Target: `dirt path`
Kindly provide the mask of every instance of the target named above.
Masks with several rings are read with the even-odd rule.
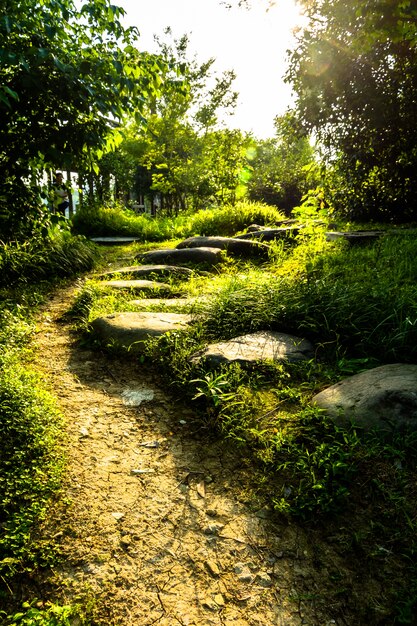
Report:
[[[52,583],[60,598],[72,602],[87,592],[95,597],[95,624],[124,626],[172,626],[176,624],[191,626],[244,626],[354,624],[340,617],[340,609],[322,595],[326,572],[313,566],[314,541],[295,526],[274,524],[264,510],[254,511],[245,503],[253,478],[231,444],[211,440],[201,431],[196,433],[191,410],[173,402],[145,366],[77,346],[67,324],[59,320],[73,300],[73,287],[59,291],[44,307],[39,318],[37,341],[37,365],[45,374],[67,418],[70,441],[69,465],[64,493],[69,503],[60,505],[48,518],[46,532],[59,543],[66,559],[55,571]],[[138,406],[132,406],[139,392],[148,397]]]

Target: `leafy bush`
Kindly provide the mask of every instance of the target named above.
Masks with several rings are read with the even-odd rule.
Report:
[[[75,232],[88,236],[128,236],[137,237],[142,241],[159,241],[172,238],[177,230],[181,230],[180,224],[184,221],[179,218],[175,219],[167,218],[156,219],[147,214],[138,215],[132,211],[121,206],[105,207],[92,206],[79,209],[73,218],[73,228]]]
[[[285,219],[285,215],[281,213],[278,209],[264,204],[247,202],[243,201],[232,206],[226,206],[220,209],[202,210],[191,216],[189,224],[190,235],[196,234],[210,236],[214,235],[227,236],[232,236],[248,227],[251,224],[255,223],[261,225],[274,225],[278,222]]]

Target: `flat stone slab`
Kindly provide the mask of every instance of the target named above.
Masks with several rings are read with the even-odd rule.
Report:
[[[206,247],[198,247],[200,248],[168,249],[154,250],[141,254],[136,257],[136,261],[153,264],[170,263],[174,263],[179,265],[186,264],[202,264],[206,266],[216,266],[224,261],[222,249]]]
[[[137,237],[93,237],[89,240],[100,245],[126,245],[134,242],[140,239]]]
[[[339,425],[344,426],[351,424],[357,425],[367,431],[374,430],[383,433],[406,430],[417,430],[417,365],[403,364],[390,364],[371,369],[348,378],[322,391],[313,398],[313,403],[326,411],[327,415]]]
[[[188,307],[194,307],[198,304],[202,302],[202,298],[193,297],[191,298],[169,298],[171,299],[162,298],[136,299],[129,302],[130,305],[146,308],[150,306],[155,307],[160,307],[163,309],[167,309],[179,307],[183,308]]]
[[[235,239],[248,240],[275,241],[282,239],[294,238],[300,231],[300,227],[290,226],[288,227],[274,228],[251,231],[241,235],[237,235]]]
[[[344,232],[332,231],[326,233],[325,236],[327,241],[335,241],[339,239],[344,239],[348,241],[351,245],[369,243],[373,242],[386,233],[383,231],[358,231]]]
[[[188,238],[178,244],[176,249],[197,248],[217,248],[221,250],[225,250],[228,254],[246,258],[258,257],[267,258],[270,250],[269,246],[260,242],[249,241],[230,237],[211,237],[197,236]]]
[[[237,337],[230,340],[213,344],[191,356],[191,362],[195,364],[201,361],[213,368],[223,363],[237,362],[245,364],[266,360],[295,362],[312,358],[314,353],[312,344],[307,340],[292,335],[271,331],[259,331],[255,333]]]
[[[147,277],[151,276],[162,277],[167,277],[171,276],[184,278],[186,279],[190,278],[193,272],[190,268],[167,265],[135,265],[107,271],[100,275],[103,276],[107,276],[122,275],[126,274],[134,276]]]
[[[192,316],[187,314],[160,312],[123,312],[108,315],[104,317],[96,318],[92,323],[92,328],[98,338],[119,348],[124,348],[132,350],[136,352],[142,352],[148,339],[160,336],[170,331],[177,330],[184,330],[188,323],[192,321]]]
[[[171,286],[165,283],[155,281],[143,280],[112,280],[110,281],[101,281],[100,285],[114,289],[119,290],[128,290],[136,292],[142,292],[157,291],[167,293],[171,293]]]

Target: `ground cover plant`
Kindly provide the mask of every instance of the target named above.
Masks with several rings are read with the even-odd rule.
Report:
[[[416,243],[408,233],[388,233],[370,246],[352,247],[345,241],[327,243],[322,229],[314,227],[307,235],[301,234],[295,247],[276,244],[268,262],[258,266],[235,260],[208,276],[195,275],[190,281],[181,285],[181,294],[199,297],[199,322],[187,333],[172,333],[149,343],[146,364],[152,363],[170,386],[198,408],[202,424],[241,448],[242,454],[260,469],[263,477],[253,498],[270,506],[277,514],[299,519],[313,526],[324,523],[330,527],[342,554],[362,561],[375,578],[384,582],[386,593],[379,607],[364,607],[363,623],[373,623],[380,613],[393,623],[412,623],[416,600],[415,537],[416,524],[415,461],[417,439],[414,434],[382,440],[353,429],[339,429],[309,402],[315,393],[349,375],[388,362],[416,362],[417,291],[415,286],[416,266]],[[315,346],[315,358],[305,363],[293,365],[268,363],[251,368],[232,365],[210,371],[190,363],[189,356],[207,343],[267,328],[309,338]],[[93,282],[84,315],[86,321],[111,310],[128,310],[128,297],[120,295],[107,302]]]
[[[53,399],[48,393],[37,374],[29,369],[30,353],[27,348],[27,342],[34,329],[33,322],[28,321],[27,309],[17,306],[11,310],[9,301],[8,308],[1,308],[0,361],[0,432],[2,444],[0,463],[0,578],[2,582],[0,592],[1,605],[7,604],[7,599],[17,580],[38,566],[53,562],[54,556],[53,551],[45,550],[32,539],[33,526],[42,519],[46,512],[51,498],[59,487],[63,464],[63,449],[60,441],[62,434],[62,418]]]
[[[58,556],[51,546],[36,541],[34,531],[45,515],[59,488],[64,465],[63,418],[45,383],[31,366],[30,341],[35,330],[35,312],[53,284],[64,277],[72,276],[81,270],[91,269],[98,257],[96,251],[84,238],[71,236],[69,232],[57,231],[48,235],[43,242],[39,240],[20,244],[11,242],[0,247],[1,284],[0,323],[0,438],[3,444],[0,458],[0,623],[37,624],[47,626],[69,623],[68,618],[74,611],[72,607],[47,606],[23,604],[23,609],[7,617],[8,611],[2,610],[9,605],[11,596],[18,598],[22,583],[36,568],[52,565]]]

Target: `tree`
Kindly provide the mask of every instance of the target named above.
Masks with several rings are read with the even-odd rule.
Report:
[[[297,98],[298,114],[307,131],[315,133],[323,150],[324,157],[332,172],[332,191],[335,206],[352,217],[407,220],[416,218],[417,148],[417,33],[415,29],[417,10],[415,3],[399,0],[353,0],[347,3],[341,0],[319,0],[315,2],[304,2],[309,25],[299,35],[298,45],[292,53],[287,79],[293,83]]]
[[[301,198],[311,186],[315,187],[317,182],[313,175],[314,151],[307,137],[301,133],[293,113],[289,111],[285,115],[275,117],[276,137],[256,142],[253,147],[253,157],[251,161],[252,174],[248,184],[248,191],[250,199],[257,201],[262,201],[278,207],[288,214],[299,203]]]
[[[45,166],[67,169],[81,162],[91,162],[99,155],[117,142],[115,127],[128,111],[139,116],[143,110],[146,96],[155,97],[162,61],[146,54],[140,55],[134,47],[137,40],[136,29],[124,29],[120,21],[124,10],[111,4],[109,0],[88,0],[79,5],[72,0],[4,0],[0,9],[0,181],[0,226],[3,237],[10,236],[22,229],[28,231],[42,214],[42,206],[37,195],[36,174]]]
[[[132,124],[129,131],[129,137],[123,144],[123,150],[137,161],[136,192],[140,195],[160,194],[162,201],[162,210],[169,215],[188,209],[196,209],[208,202],[213,203],[225,198],[236,198],[236,188],[240,185],[239,174],[243,163],[242,143],[242,133],[220,129],[218,121],[220,110],[232,112],[238,95],[231,89],[235,73],[228,71],[217,77],[213,71],[214,58],[200,64],[194,59],[188,60],[188,36],[183,36],[178,40],[163,42],[157,38],[160,49],[159,53],[165,64],[164,82],[160,97],[148,101],[147,126]],[[169,37],[171,33],[168,28],[165,34]]]

